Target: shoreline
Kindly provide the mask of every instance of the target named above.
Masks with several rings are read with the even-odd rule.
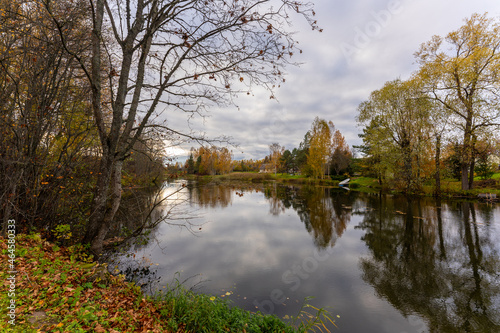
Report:
[[[245,183],[275,183],[289,185],[311,185],[316,186],[339,187],[339,181],[330,179],[314,179],[301,176],[292,176],[285,174],[279,174],[243,172],[235,172],[223,175],[205,175],[201,176],[195,175],[185,175],[180,178],[197,181],[203,184],[213,183],[219,185],[219,184],[240,182]],[[476,187],[470,190],[464,191],[460,189],[458,181],[448,180],[443,180],[443,184],[441,187],[441,194],[438,198],[445,199],[463,199],[494,202],[500,201],[500,183],[497,188],[483,187]],[[379,185],[376,178],[364,177],[352,177],[349,186],[349,190],[374,193],[393,194],[398,194],[403,195],[404,193],[393,188],[388,188]],[[410,195],[417,197],[434,197],[434,185],[424,184],[422,192]],[[497,198],[480,198],[479,194],[492,194]],[[481,184],[481,180],[477,180],[475,184]]]
[[[218,296],[199,294],[186,290],[179,284],[172,286],[172,290],[152,297],[144,295],[140,287],[131,282],[127,282],[122,275],[115,276],[110,273],[107,265],[94,262],[92,257],[87,254],[85,247],[79,244],[66,248],[42,239],[39,234],[17,234],[16,239],[15,273],[9,269],[8,243],[5,238],[1,237],[2,260],[0,277],[6,282],[11,273],[15,275],[14,322],[5,311],[0,326],[2,332],[107,332],[113,333],[124,332],[203,332],[220,331],[243,332],[307,332],[307,327],[302,323],[296,327],[274,316],[244,310],[234,306]],[[9,294],[4,290],[0,296],[0,306],[6,309],[11,302]]]

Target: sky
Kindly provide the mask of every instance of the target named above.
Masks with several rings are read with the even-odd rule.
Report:
[[[316,18],[323,32],[313,31],[303,19],[295,20],[292,30],[297,31],[296,37],[303,52],[294,60],[302,64],[298,67],[287,67],[286,83],[275,91],[276,100],[269,98],[270,92],[256,88],[252,96],[240,96],[236,101],[237,106],[210,110],[208,118],[194,121],[191,126],[205,132],[207,137],[216,137],[222,134],[231,137],[233,159],[261,159],[269,154],[269,145],[275,142],[291,150],[300,144],[316,116],[334,123],[335,127],[342,133],[351,147],[363,143],[357,135],[363,131],[356,121],[358,105],[369,98],[370,92],[382,88],[385,82],[399,78],[406,79],[418,68],[415,62],[414,54],[424,42],[428,41],[435,35],[444,36],[462,26],[465,19],[476,13],[482,14],[488,11],[489,17],[500,17],[500,0],[388,0],[311,0],[315,5]],[[198,147],[194,142],[166,151],[177,156],[177,160],[184,161],[191,147]],[[187,126],[186,122],[179,121],[179,126]]]

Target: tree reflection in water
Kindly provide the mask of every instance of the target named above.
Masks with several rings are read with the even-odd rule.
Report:
[[[343,190],[325,187],[305,186],[300,187],[288,186],[278,186],[275,184],[266,188],[265,195],[269,201],[271,214],[278,215],[285,212],[285,209],[291,208],[296,211],[300,219],[305,225],[306,229],[313,237],[315,245],[320,249],[335,245],[336,240],[341,237],[347,226],[350,221],[353,197],[355,193],[350,196],[346,195]]]
[[[382,196],[371,197],[370,206],[377,209],[366,214],[360,226],[366,233],[363,238],[371,252],[371,257],[361,259],[364,280],[371,284],[380,296],[386,299],[405,316],[415,314],[425,319],[431,332],[500,332],[500,288],[499,279],[500,265],[498,244],[491,240],[492,215],[486,209],[483,218],[477,219],[477,204],[466,202],[453,203],[455,209],[451,209],[447,204],[425,200],[398,199],[390,200]],[[395,207],[406,207],[405,211],[397,211]]]
[[[304,186],[300,187],[275,184],[257,184],[221,185],[213,183],[207,186],[187,185],[182,191],[186,201],[181,209],[194,210],[201,207],[206,211],[219,213],[213,228],[218,234],[203,230],[204,238],[196,240],[183,238],[175,248],[176,239],[168,238],[172,247],[170,259],[178,261],[178,267],[189,266],[186,270],[194,274],[201,272],[201,267],[213,275],[213,279],[237,282],[242,294],[265,298],[273,288],[284,288],[281,275],[303,259],[294,252],[298,248],[309,254],[310,238],[318,250],[329,249],[347,239],[350,247],[346,246],[323,262],[319,271],[329,275],[309,274],[315,282],[314,288],[304,281],[302,287],[311,286],[310,293],[317,292],[318,301],[327,306],[335,300],[329,295],[344,295],[335,289],[372,287],[379,299],[387,300],[387,306],[398,310],[408,321],[404,324],[412,326],[413,331],[448,332],[500,332],[500,226],[496,220],[500,214],[499,206],[459,201],[439,201],[429,198],[419,199],[344,191],[332,188]],[[351,262],[338,257],[348,247],[352,252],[354,271],[341,271],[349,282],[342,285],[343,275],[335,275],[340,267],[326,267],[331,262]],[[250,253],[271,253],[276,257],[275,264],[261,269]],[[361,303],[356,298],[352,304],[343,304],[346,308],[359,310],[356,315],[341,317],[348,321],[359,315],[366,319],[370,317],[372,309],[360,308]],[[262,237],[264,248],[252,247],[255,243],[250,239],[243,239],[253,232],[257,235],[266,230],[273,230],[273,234]],[[289,226],[294,228],[292,234],[297,242],[287,249],[286,241],[280,238],[279,231]],[[362,292],[346,291],[345,297],[365,297]],[[249,217],[243,224],[235,226],[234,221],[239,216]],[[303,228],[297,218],[286,218],[296,213],[308,234],[302,233]],[[251,210],[261,208],[265,211],[267,205],[270,218],[266,220],[266,212]],[[241,242],[232,242],[236,234],[243,238]],[[244,211],[242,215],[236,215],[235,207]],[[209,249],[200,260],[201,249]],[[352,326],[366,328],[367,323]],[[254,194],[263,191],[263,197]],[[241,273],[228,276],[233,271]],[[262,296],[254,290],[262,290]]]

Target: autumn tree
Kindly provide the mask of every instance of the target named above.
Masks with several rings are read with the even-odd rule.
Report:
[[[233,165],[232,170],[236,172],[242,172],[255,171],[253,172],[259,171],[260,168],[263,163],[263,160],[244,159],[246,160],[242,160],[234,161],[232,163]]]
[[[339,130],[335,130],[332,140],[332,154],[330,158],[330,163],[331,167],[335,172],[338,176],[342,171],[347,169],[351,162],[353,156],[351,150],[344,137]]]
[[[0,69],[0,106],[1,110],[0,125],[2,136],[0,140],[0,214],[3,219],[15,218],[23,228],[42,227],[49,230],[60,221],[66,223],[79,220],[83,212],[69,212],[78,209],[83,205],[71,195],[80,191],[74,187],[68,192],[62,181],[82,172],[80,161],[93,152],[95,133],[92,121],[89,117],[90,92],[75,59],[66,53],[54,23],[39,1],[1,1]],[[82,54],[88,53],[90,45],[85,35],[88,24],[86,7],[78,4],[69,7],[65,2],[54,5],[54,11],[65,13],[62,19],[67,37],[67,42]]]
[[[388,175],[391,171],[392,167],[397,163],[397,160],[395,152],[396,148],[388,133],[386,128],[383,127],[377,117],[375,117],[362,129],[363,133],[358,135],[363,140],[363,145],[359,146],[355,146],[355,148],[359,149],[364,156],[363,161],[363,169],[371,176],[377,178],[380,185],[384,185]]]
[[[316,116],[311,126],[311,130],[309,132],[309,147],[307,157],[307,163],[312,172],[312,176],[315,178],[319,178],[323,179],[327,171],[329,159],[332,151],[332,138],[334,127],[332,122],[328,122]]]
[[[366,125],[371,124],[376,120],[378,131],[372,133],[371,140],[378,139],[383,140],[390,139],[396,149],[391,153],[378,156],[391,157],[398,156],[401,162],[394,161],[393,166],[400,166],[396,171],[400,174],[405,192],[415,192],[421,187],[420,167],[424,145],[428,138],[429,117],[430,107],[428,99],[419,92],[418,82],[411,80],[405,82],[398,79],[386,83],[382,89],[372,92],[369,100],[362,103],[359,107],[358,121]],[[376,145],[382,143],[372,142]]]
[[[198,149],[194,150],[194,154],[200,162],[197,162],[198,166],[197,173],[201,175],[217,175],[226,174],[230,172],[232,167],[232,154],[230,150],[225,147],[218,147],[214,146],[206,147],[203,146]]]
[[[269,158],[269,162],[273,167],[274,172],[275,174],[280,170],[282,169],[282,157],[285,150],[285,147],[282,146],[278,143],[272,143],[269,147],[269,151],[270,153]]]
[[[432,99],[428,101],[431,111],[429,114],[429,130],[431,135],[434,139],[434,178],[435,182],[434,195],[439,197],[441,194],[441,155],[444,140],[446,140],[447,135],[446,135],[449,130],[449,123],[450,111],[440,103]]]
[[[122,0],[115,1],[99,0],[89,0],[93,27],[91,36],[92,52],[89,63],[66,43],[67,51],[78,59],[92,88],[93,115],[100,138],[102,151],[101,164],[88,227],[83,241],[91,244],[92,251],[97,254],[101,253],[103,243],[121,199],[121,177],[123,161],[129,157],[131,149],[146,127],[152,126],[152,121],[163,112],[184,112],[190,116],[200,115],[212,105],[224,106],[231,103],[233,95],[242,92],[247,93],[255,86],[271,88],[283,81],[283,68],[291,63],[290,58],[297,50],[293,35],[287,30],[294,12],[305,17],[312,27],[316,28],[311,5],[298,1],[281,0],[277,2],[269,0],[211,0],[207,1],[191,0],[168,1]],[[164,122],[154,126],[195,139],[195,135],[171,128]],[[111,93],[107,100],[102,90],[105,79],[110,83]],[[67,39],[64,27],[55,16],[59,32],[63,41]],[[110,124],[104,121],[105,105],[110,107],[112,118]],[[107,72],[103,72],[101,66],[104,61],[114,64]],[[53,1],[45,0],[48,12],[53,13]],[[142,121],[137,122],[140,114]]]
[[[474,14],[469,18],[465,19],[465,24],[457,30],[450,33],[445,37],[435,36],[429,41],[421,45],[420,49],[415,55],[418,62],[421,66],[419,75],[423,78],[425,90],[429,95],[448,109],[453,116],[450,121],[456,131],[460,131],[462,140],[461,184],[463,190],[467,190],[473,187],[474,161],[474,148],[481,133],[486,133],[499,125],[500,111],[498,107],[500,92],[500,85],[498,79],[500,72],[500,20],[488,18],[487,14]]]

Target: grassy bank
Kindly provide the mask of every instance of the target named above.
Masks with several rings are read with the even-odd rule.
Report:
[[[138,286],[124,281],[122,276],[111,276],[105,267],[94,263],[79,246],[68,248],[63,248],[41,239],[39,235],[17,235],[15,239],[15,289],[10,289],[10,281],[9,252],[7,239],[0,238],[2,254],[0,279],[5,282],[0,298],[0,306],[3,310],[0,331],[5,332],[144,332],[306,332],[309,326],[322,324],[317,317],[307,323],[301,324],[297,330],[274,316],[252,313],[229,305],[224,299],[214,296],[197,294],[184,290],[179,284],[164,294],[153,298],[144,296]],[[8,307],[13,298],[15,302],[15,326],[9,324]]]
[[[248,172],[234,172],[224,175],[203,176],[187,175],[183,178],[190,180],[196,180],[204,183],[208,183],[212,182],[217,184],[227,182],[242,182],[261,183],[274,182],[290,184],[305,184],[327,186],[338,186],[339,181],[328,179],[314,179],[299,175],[280,174]]]
[[[213,183],[218,184],[229,183],[233,184],[242,183],[267,183],[271,182],[295,185],[301,185],[338,186],[339,181],[328,179],[318,180],[299,175],[261,173],[243,172],[236,172],[225,175],[203,176],[188,175],[186,179],[196,180],[202,183]],[[462,191],[460,182],[452,179],[443,179],[441,187],[442,196],[448,198],[477,198],[478,194],[487,193],[496,194],[500,199],[500,173],[496,173],[490,180],[485,180],[475,179],[474,187],[472,190]],[[366,177],[352,177],[350,183],[350,189],[365,192],[377,192],[382,191],[386,193],[400,193],[400,191],[389,184],[381,186],[376,178]],[[432,181],[424,184],[421,195],[430,196],[434,195],[434,185]]]
[[[441,196],[445,198],[465,198],[476,199],[478,195],[483,193],[496,194],[499,199],[500,197],[500,174],[496,174],[491,180],[485,180],[475,179],[474,188],[466,191],[461,190],[461,184],[459,181],[452,179],[443,179],[441,182]],[[354,190],[369,192],[377,191],[381,191],[389,193],[400,193],[397,189],[390,186],[391,185],[381,186],[376,178],[364,177],[353,177],[350,182],[350,188]],[[421,194],[425,196],[434,196],[435,186],[433,181],[423,184],[422,192]]]

